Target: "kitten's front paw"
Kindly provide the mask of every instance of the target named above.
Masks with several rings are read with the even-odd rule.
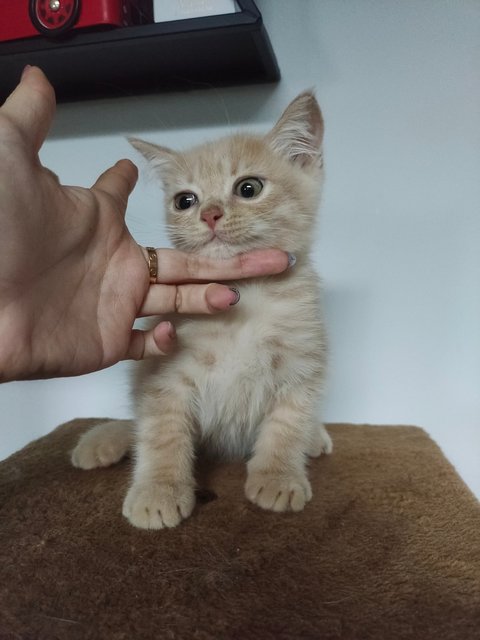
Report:
[[[301,511],[312,496],[311,486],[305,474],[300,474],[296,475],[276,474],[265,472],[251,472],[248,477],[245,488],[245,492],[248,499],[262,508],[279,512],[290,510],[295,511]]]
[[[181,484],[139,483],[132,486],[126,495],[123,506],[123,514],[135,527],[146,529],[160,529],[166,527],[174,527],[191,514],[195,505],[195,496],[193,486]]]

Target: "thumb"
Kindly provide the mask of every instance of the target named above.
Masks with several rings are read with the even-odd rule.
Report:
[[[39,68],[27,66],[24,71],[20,83],[1,107],[0,112],[8,117],[20,132],[33,152],[37,154],[45,139],[52,123],[56,107],[55,94],[52,86]]]
[[[119,209],[125,215],[128,199],[136,184],[138,177],[138,171],[136,166],[129,160],[120,160],[115,165],[104,172],[97,180],[91,189],[106,193],[115,200]]]

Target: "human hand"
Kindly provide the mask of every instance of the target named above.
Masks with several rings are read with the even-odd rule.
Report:
[[[38,154],[54,117],[55,99],[52,87],[38,67],[26,68],[19,85],[0,109],[0,381],[82,374],[101,369],[127,358],[137,359],[169,352],[175,343],[174,327],[166,321],[145,332],[133,329],[134,320],[141,315],[158,315],[171,312],[210,313],[228,310],[238,296],[226,286],[204,281],[219,279],[224,280],[278,273],[288,268],[287,254],[276,250],[259,251],[223,261],[213,261],[167,249],[157,249],[159,268],[158,282],[150,287],[145,249],[137,244],[129,232],[124,220],[128,200],[137,180],[137,169],[129,160],[122,160],[102,174],[91,189],[61,185],[55,175],[40,163]]]

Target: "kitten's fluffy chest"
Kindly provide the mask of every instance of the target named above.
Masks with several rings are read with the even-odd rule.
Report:
[[[145,411],[162,414],[161,402],[155,402],[159,391],[177,397],[198,426],[203,437],[215,449],[223,454],[237,457],[248,454],[251,450],[260,425],[275,403],[282,397],[293,397],[307,385],[311,388],[312,380],[317,380],[320,388],[324,362],[324,338],[319,306],[317,277],[309,266],[297,265],[293,271],[278,277],[240,283],[241,299],[238,306],[223,314],[176,319],[179,347],[177,353],[169,357],[143,361],[139,366],[136,383],[139,417],[146,416]],[[141,402],[144,397],[150,398],[150,402]]]
[[[222,451],[235,455],[248,453],[253,443],[258,425],[264,418],[278,393],[293,386],[320,353],[322,346],[321,325],[316,304],[316,282],[312,274],[291,281],[279,282],[266,281],[241,283],[241,303],[228,313],[212,317],[187,320],[177,328],[182,350],[168,368],[173,378],[178,377],[179,384],[192,387],[197,421],[203,433]]]
[[[204,318],[197,318],[187,321],[177,329],[182,346],[203,370],[204,375],[212,374],[226,379],[242,377],[256,377],[266,368],[272,368],[272,358],[284,345],[283,338],[295,312],[295,302],[282,295],[278,286],[273,294],[268,282],[262,281],[256,283],[242,283],[241,288],[241,301],[239,306],[225,314]]]

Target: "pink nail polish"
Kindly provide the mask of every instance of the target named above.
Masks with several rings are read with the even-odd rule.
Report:
[[[230,287],[230,289],[236,296],[236,297],[230,304],[230,306],[234,306],[235,305],[239,302],[240,298],[240,292],[237,288],[233,287]]]

